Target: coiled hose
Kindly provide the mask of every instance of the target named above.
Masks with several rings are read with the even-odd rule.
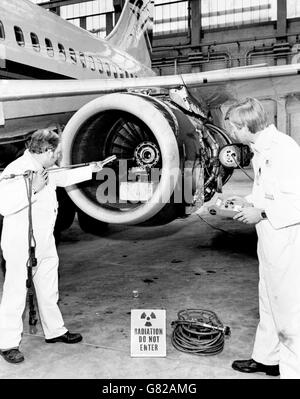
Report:
[[[178,312],[178,320],[172,322],[171,326],[175,327],[172,334],[172,343],[174,347],[180,351],[201,356],[215,355],[221,352],[224,347],[225,336],[230,336],[230,327],[224,327],[222,323],[214,312],[208,310],[198,309],[186,309]]]

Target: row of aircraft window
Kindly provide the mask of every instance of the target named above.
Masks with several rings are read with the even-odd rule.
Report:
[[[94,57],[90,55],[86,55],[82,52],[79,52],[79,61],[82,67],[91,69],[93,71],[97,71],[101,74],[105,73],[108,76],[113,76],[116,78],[120,77],[121,78],[132,78],[138,76],[135,74],[129,73],[114,65],[106,62],[102,62],[98,57]],[[17,26],[14,26],[15,38],[18,45],[22,47],[25,46],[25,41],[23,32],[21,28]],[[38,36],[33,32],[30,33],[31,42],[33,49],[37,52],[41,52],[41,47]],[[49,38],[45,38],[45,44],[48,56],[50,57],[54,57],[54,48],[52,43]],[[59,56],[63,61],[67,61],[67,52],[64,46],[60,43],[58,43],[58,52]],[[74,65],[78,62],[76,53],[73,48],[69,48],[68,51],[70,60]],[[3,24],[0,20],[0,39],[5,40],[5,33]]]

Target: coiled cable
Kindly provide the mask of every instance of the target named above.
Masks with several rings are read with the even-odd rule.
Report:
[[[173,345],[177,350],[188,353],[200,356],[215,355],[223,351],[224,346],[225,336],[230,336],[230,327],[224,327],[222,323],[214,312],[202,309],[186,309],[178,312],[178,320],[172,322],[170,326],[174,327],[171,341]]]
[[[34,236],[32,218],[32,201],[33,179],[34,171],[26,171],[23,175],[26,188],[27,195],[28,201],[28,252],[29,256],[26,264],[27,270],[27,275],[26,286],[28,290],[29,310],[29,328],[31,334],[36,334],[37,330],[36,327],[37,321],[34,300],[35,293],[33,285],[33,273],[32,268],[37,266],[37,261],[35,253],[36,245],[36,241]]]

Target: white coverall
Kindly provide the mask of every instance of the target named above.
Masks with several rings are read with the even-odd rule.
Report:
[[[252,192],[247,198],[254,206],[265,210],[267,218],[256,224],[256,228],[258,236],[259,282],[259,304],[260,320],[257,328],[252,357],[255,361],[268,365],[279,365],[281,378],[300,379],[300,373],[300,147],[292,138],[278,131],[273,124],[262,131],[257,141],[252,147],[254,151],[253,164],[255,176]]]
[[[8,180],[1,180],[0,185],[0,213],[4,216],[1,245],[6,263],[6,273],[0,310],[0,349],[5,350],[18,347],[20,342],[23,328],[22,317],[26,303],[26,288],[27,270],[26,263],[28,259],[28,202],[25,183],[23,176]],[[57,214],[56,186],[63,187],[91,179],[92,175],[91,165],[79,168],[49,172],[48,184],[40,191],[32,196],[32,214],[33,230],[36,243],[36,250],[37,266],[33,268],[33,280],[37,297],[40,318],[46,340],[65,334],[67,330],[64,325],[63,319],[57,304],[58,298],[58,259],[53,232]],[[32,156],[27,149],[22,156],[7,166],[1,176],[23,173],[28,170],[38,170],[42,167]]]

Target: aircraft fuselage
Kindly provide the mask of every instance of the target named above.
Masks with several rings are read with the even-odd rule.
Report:
[[[139,62],[126,52],[119,49],[103,39],[98,38],[86,31],[73,25],[54,14],[36,6],[27,0],[1,0],[0,11],[0,79],[107,79],[116,79],[131,78],[154,75],[151,69]],[[89,95],[80,97],[53,99],[43,99],[27,101],[7,102],[0,105],[0,142],[25,133],[34,129],[58,124],[63,125],[70,119],[71,115],[83,105],[97,96]]]

